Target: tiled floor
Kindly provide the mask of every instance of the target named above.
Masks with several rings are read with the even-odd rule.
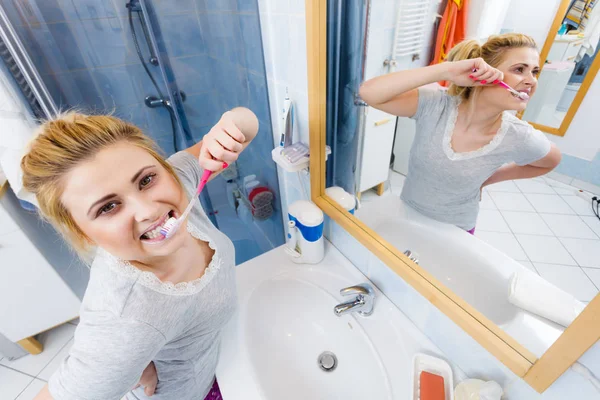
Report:
[[[35,356],[29,355],[14,361],[10,361],[0,356],[0,400],[32,400],[43,387],[52,374],[66,356],[73,341],[73,337],[77,320],[60,326],[40,335],[38,339],[44,346],[44,351],[40,354]]]
[[[581,301],[588,302],[600,291],[600,220],[593,214],[590,203],[575,195],[576,188],[547,177],[539,177],[531,179],[501,182],[484,188],[476,230],[476,236],[494,246],[559,287],[572,294]],[[404,181],[404,176],[392,171],[385,195],[400,195]],[[372,189],[362,194],[361,203],[369,202],[378,197]]]

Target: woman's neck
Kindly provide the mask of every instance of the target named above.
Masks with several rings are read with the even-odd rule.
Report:
[[[169,281],[175,283],[194,279],[188,277],[194,274],[193,267],[201,264],[202,254],[198,253],[203,253],[196,240],[192,235],[186,235],[184,243],[173,253],[166,256],[149,259],[142,262],[136,261],[131,263],[139,269],[152,272],[162,281]]]
[[[501,117],[504,110],[498,109],[498,107],[485,102],[482,98],[477,99],[472,97],[460,103],[459,110],[459,114],[465,125],[466,129],[474,129],[478,131],[481,131],[493,126]]]

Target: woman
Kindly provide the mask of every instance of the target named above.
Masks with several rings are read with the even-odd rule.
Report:
[[[453,224],[473,234],[477,218],[482,187],[505,180],[530,178],[546,174],[559,164],[561,157],[560,152],[542,133],[507,111],[512,110],[522,111],[528,103],[495,83],[502,80],[515,89],[531,96],[535,93],[539,71],[539,54],[534,40],[529,36],[512,33],[490,37],[484,45],[472,40],[461,42],[450,51],[448,62],[422,68],[397,72],[372,79],[362,85],[359,96],[371,106],[394,115],[416,119],[417,132],[410,152],[409,171],[401,196],[405,202],[425,215],[442,222]],[[439,81],[452,82],[447,92],[422,86]]]
[[[80,319],[69,355],[36,399],[80,400],[85,399],[147,399],[154,387],[133,389],[145,370],[143,384],[159,379],[153,399],[221,399],[215,375],[221,329],[233,313],[235,306],[234,248],[232,242],[213,226],[200,206],[194,207],[188,219],[174,235],[166,238],[159,233],[166,219],[180,216],[194,195],[204,168],[219,173],[224,162],[233,163],[258,131],[258,119],[249,109],[239,108],[223,114],[221,119],[199,143],[164,160],[156,152],[154,143],[135,126],[110,116],[93,116],[71,113],[45,123],[22,161],[24,187],[36,195],[42,213],[70,242],[82,254],[96,249],[89,284],[82,303]]]

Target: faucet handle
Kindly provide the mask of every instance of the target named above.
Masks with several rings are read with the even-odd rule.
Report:
[[[371,284],[367,283],[359,284],[341,289],[340,294],[344,296],[351,295],[355,294],[374,297],[375,293],[373,288]]]

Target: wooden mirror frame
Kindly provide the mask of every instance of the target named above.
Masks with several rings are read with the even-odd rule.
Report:
[[[535,128],[544,132],[559,136],[564,136],[570,125],[595,78],[600,68],[600,56],[597,56],[593,61],[580,87],[559,127],[552,127],[529,121],[526,121]],[[559,6],[554,20],[547,37],[544,45],[540,54],[540,58],[539,65],[543,68],[548,55],[554,42],[555,38],[569,7],[571,0],[562,0]],[[525,110],[518,113],[518,117],[522,118]]]
[[[595,297],[578,317],[539,359],[532,353],[477,310],[408,258],[353,215],[345,210],[325,194],[326,101],[327,53],[327,0],[306,0],[306,23],[310,152],[310,176],[311,198],[330,218],[342,227],[404,280],[415,289],[515,374],[523,379],[540,394],[544,391],[594,344],[600,337],[600,294]]]

